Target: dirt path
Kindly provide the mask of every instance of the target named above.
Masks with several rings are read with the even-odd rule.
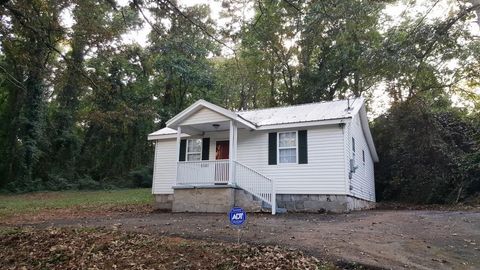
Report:
[[[401,211],[385,210],[377,210],[338,215],[300,214],[290,214],[273,216],[266,214],[252,214],[248,216],[247,224],[242,231],[242,240],[253,244],[271,244],[301,249],[312,255],[326,256],[336,259],[358,262],[374,266],[397,269],[409,268],[416,269],[480,269],[480,211],[423,211],[405,210]],[[130,214],[119,217],[101,217],[67,220],[56,220],[34,225],[38,226],[76,226],[112,227],[124,230],[180,236],[187,238],[227,241],[236,241],[236,231],[229,226],[226,215],[216,214],[187,214],[154,213],[150,214]]]

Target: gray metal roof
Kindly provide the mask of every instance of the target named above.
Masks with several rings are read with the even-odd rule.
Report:
[[[323,102],[305,104],[270,108],[240,111],[234,112],[242,118],[252,123],[258,127],[263,126],[283,124],[328,120],[337,119],[350,118],[362,105],[365,99],[361,98],[350,99],[350,101],[342,100]],[[166,127],[149,134],[151,136],[176,134],[176,130]],[[350,103],[350,110],[348,110],[348,106]]]
[[[281,124],[296,123],[327,120],[348,118],[351,117],[353,111],[357,111],[363,104],[363,98],[350,99],[350,101],[344,100],[314,103],[282,107],[277,107],[264,109],[241,111],[237,112],[241,117],[251,122],[257,126],[276,125]],[[348,101],[350,104],[350,110],[348,110]]]

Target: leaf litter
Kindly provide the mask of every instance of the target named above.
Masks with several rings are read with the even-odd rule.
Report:
[[[103,229],[83,228],[79,229],[61,228],[34,229],[22,228],[0,232],[0,269],[280,269],[338,269],[335,265],[327,261],[323,261],[295,250],[281,248],[277,246],[253,246],[245,244],[240,245],[163,236]]]

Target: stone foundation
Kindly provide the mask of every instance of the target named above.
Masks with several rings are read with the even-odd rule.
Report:
[[[244,190],[228,186],[210,186],[206,187],[178,187],[174,188],[172,211],[175,212],[202,212],[225,213],[229,212],[232,207],[236,206],[241,207],[248,212],[260,212],[263,210],[262,205],[262,201]]]
[[[172,210],[173,198],[173,194],[155,194],[154,197],[155,197],[155,201],[154,208],[157,210],[166,210],[170,211]]]
[[[203,187],[174,187],[174,194],[155,195],[157,209],[168,210],[175,212],[197,212],[226,213],[234,206],[242,207],[248,212],[269,212],[272,210],[265,208],[266,204],[246,191],[230,186],[207,186]],[[321,213],[325,212],[340,213],[348,212],[354,210],[361,210],[375,208],[375,203],[347,195],[316,195],[308,194],[277,194],[276,200],[278,208],[283,208],[290,212],[300,212]]]
[[[174,200],[172,208],[172,212],[199,212],[222,213],[227,213],[234,205],[234,193],[235,189],[225,186],[212,186],[210,187],[195,188],[193,187],[178,187],[174,189]]]
[[[279,194],[277,197],[277,207],[285,209],[290,212],[303,212],[320,213],[324,212],[341,213],[357,210],[370,209],[375,207],[375,203],[347,195],[327,195],[307,194],[303,195],[295,194]]]

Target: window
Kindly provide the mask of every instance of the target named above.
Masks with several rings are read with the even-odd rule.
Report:
[[[286,163],[297,163],[297,132],[293,131],[295,132],[279,132],[278,135],[278,160],[279,164]]]
[[[364,166],[365,164],[365,152],[366,151],[362,150],[362,159]]]
[[[188,161],[192,161],[201,160],[202,148],[202,139],[189,139],[187,140],[186,155],[186,160]]]
[[[352,136],[352,154],[354,161],[355,159],[355,140]]]

